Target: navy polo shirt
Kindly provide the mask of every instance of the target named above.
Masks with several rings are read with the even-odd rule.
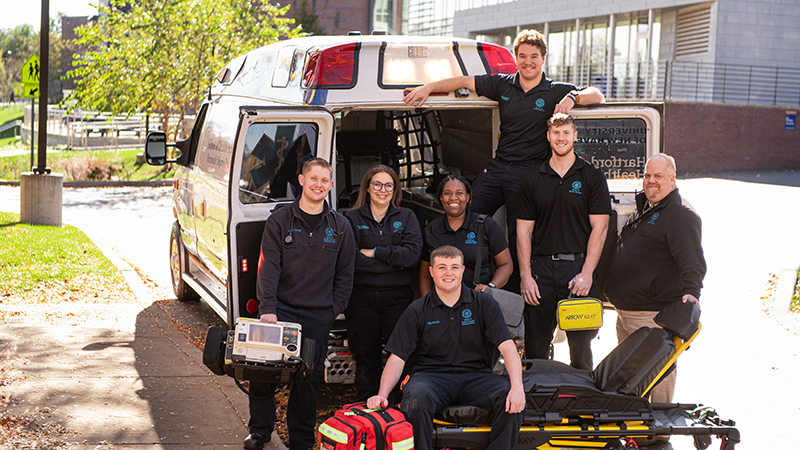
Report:
[[[507,340],[512,339],[499,306],[494,299],[487,295],[470,289],[462,284],[460,299],[452,308],[444,304],[433,289],[429,293],[413,302],[402,315],[385,347],[386,351],[395,355],[406,361],[413,356],[415,363],[414,372],[426,371],[443,373],[491,372],[499,356],[498,346]]]
[[[507,162],[532,161],[544,161],[550,155],[550,147],[546,137],[547,121],[554,113],[555,106],[571,91],[579,88],[571,84],[551,81],[543,72],[540,84],[525,93],[520,84],[518,74],[475,75],[476,94],[498,101],[501,122],[499,139],[496,157]]]
[[[464,252],[465,270],[462,281],[468,286],[473,287],[474,270],[477,254],[477,237],[478,225],[476,221],[479,214],[467,210],[467,216],[459,229],[455,231],[451,228],[446,215],[431,221],[426,227],[423,233],[424,245],[421,259],[430,263],[430,253],[440,246],[447,245],[453,246]],[[508,244],[501,228],[492,218],[487,216],[484,222],[484,246],[482,254],[481,274],[480,278],[481,284],[488,284],[492,278],[490,265],[492,258],[508,248]]]
[[[578,157],[563,179],[553,170],[548,161],[527,172],[521,183],[516,211],[518,219],[535,221],[533,233],[532,255],[551,255],[561,253],[586,253],[591,227],[589,219],[590,215],[611,213],[610,197],[606,179],[600,170]]]

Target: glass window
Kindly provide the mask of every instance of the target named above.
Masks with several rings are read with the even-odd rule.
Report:
[[[318,127],[313,123],[262,123],[253,123],[248,129],[246,138],[239,184],[239,198],[242,203],[248,204],[293,199],[299,191],[298,175],[303,163],[316,154]]]
[[[634,118],[625,119],[580,119],[576,121],[578,135],[574,148],[577,155],[600,169],[609,180],[642,178],[647,156],[647,127],[644,119]]]

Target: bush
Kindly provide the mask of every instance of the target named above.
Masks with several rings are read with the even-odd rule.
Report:
[[[80,156],[59,160],[55,164],[56,171],[62,173],[65,181],[86,180],[97,180],[99,181],[115,179],[114,175],[117,171],[115,165],[116,161],[107,161],[90,154],[81,154]]]

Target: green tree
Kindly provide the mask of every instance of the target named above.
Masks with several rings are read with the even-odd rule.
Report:
[[[70,96],[78,107],[127,115],[142,110],[162,113],[165,133],[172,131],[177,139],[177,129],[170,130],[169,117],[176,113],[182,118],[186,111],[194,111],[218,72],[233,58],[249,50],[283,39],[299,37],[299,30],[290,27],[295,21],[283,17],[288,9],[257,0],[145,0],[129,3],[113,0],[109,7],[99,6],[100,20],[78,29],[79,38],[76,43],[90,49],[82,55],[77,56],[67,77],[75,78],[77,86]],[[126,13],[119,10],[124,6],[130,7]]]
[[[295,19],[300,26],[301,26],[304,33],[312,35],[326,35],[325,31],[319,23],[318,16],[315,12],[315,3],[313,6],[309,6],[308,0],[301,0],[300,5],[296,8]]]

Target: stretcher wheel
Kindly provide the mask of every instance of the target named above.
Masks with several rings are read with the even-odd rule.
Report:
[[[708,448],[712,442],[712,438],[708,435],[693,435],[694,441],[694,445],[696,449],[700,450],[704,450]]]

